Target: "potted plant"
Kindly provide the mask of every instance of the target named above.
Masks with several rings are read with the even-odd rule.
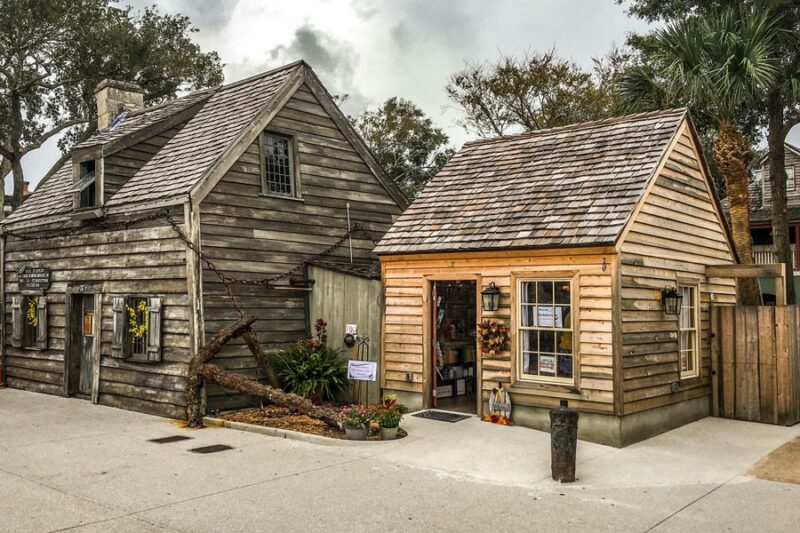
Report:
[[[382,401],[381,410],[378,418],[381,430],[382,440],[392,440],[396,439],[399,426],[402,417],[402,413],[405,412],[405,407],[397,402],[397,396],[392,394],[384,397]]]
[[[345,430],[348,440],[366,440],[368,435],[369,427],[372,417],[368,411],[363,406],[357,406],[346,411],[342,424]]]

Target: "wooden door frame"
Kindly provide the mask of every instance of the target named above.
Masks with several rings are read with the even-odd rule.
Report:
[[[70,364],[73,348],[73,333],[72,329],[73,305],[74,296],[93,295],[95,317],[93,325],[93,333],[95,340],[92,351],[92,371],[91,402],[96,405],[99,401],[100,363],[101,359],[102,329],[102,285],[96,284],[82,284],[68,287],[65,293],[65,317],[63,394],[66,398],[70,396]]]
[[[433,291],[433,283],[439,281],[474,281],[476,294],[476,322],[480,323],[482,319],[482,309],[480,293],[482,286],[482,275],[478,273],[472,274],[455,273],[451,274],[433,274],[424,276],[423,313],[423,409],[431,409],[433,402],[432,380],[433,363],[433,322],[435,318],[432,310],[436,303],[432,297]],[[476,334],[475,343],[476,357],[475,376],[476,384],[475,388],[476,400],[476,412],[479,417],[483,415],[482,386],[482,358],[478,339]]]

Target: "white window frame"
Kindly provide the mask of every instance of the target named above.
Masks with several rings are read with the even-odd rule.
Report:
[[[572,386],[576,383],[577,365],[577,338],[575,333],[577,317],[576,308],[576,279],[572,277],[553,276],[555,277],[520,277],[516,279],[516,295],[514,312],[516,316],[514,336],[516,340],[516,376],[519,381],[529,383],[544,383],[568,385]],[[572,361],[572,376],[568,378],[555,376],[547,376],[527,374],[523,372],[524,364],[524,344],[522,336],[523,331],[542,331],[569,332],[572,337],[571,355]],[[537,326],[523,326],[523,313],[522,288],[524,283],[536,283],[539,282],[568,283],[570,287],[570,300],[569,304],[570,328],[544,328]],[[556,368],[558,364],[558,355],[556,351]],[[555,337],[553,343],[558,343]]]
[[[699,377],[700,373],[700,345],[699,341],[700,331],[700,297],[699,286],[694,284],[678,284],[678,291],[682,296],[680,313],[678,317],[678,367],[681,379],[685,379]],[[692,369],[684,371],[682,363],[684,351],[691,350],[692,354]],[[694,332],[692,346],[688,348],[683,346],[682,340],[684,332],[690,333]],[[682,328],[683,320],[683,314],[685,309],[692,309],[693,316],[690,317],[690,325]],[[693,297],[694,306],[688,304],[693,300],[687,297],[686,291],[693,293]]]
[[[786,189],[788,191],[794,191],[796,183],[795,182],[796,178],[795,167],[793,166],[787,166],[786,169],[787,178]]]

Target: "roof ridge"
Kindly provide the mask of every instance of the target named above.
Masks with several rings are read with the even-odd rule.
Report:
[[[548,134],[564,130],[579,130],[595,128],[600,126],[627,121],[631,121],[651,116],[678,114],[686,114],[689,108],[683,107],[663,110],[651,111],[625,115],[571,124],[508,135],[504,135],[490,138],[473,140],[464,143],[464,147],[481,144],[485,144],[496,143]]]
[[[220,86],[220,90],[224,90],[239,86],[274,74],[280,71],[294,68],[303,65],[308,66],[306,62],[302,59],[296,61],[274,68],[270,70],[253,75],[249,77],[226,84]]]

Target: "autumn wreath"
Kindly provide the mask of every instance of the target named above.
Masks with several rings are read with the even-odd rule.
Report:
[[[478,324],[477,332],[480,340],[482,353],[489,356],[497,355],[505,350],[509,340],[508,327],[503,323],[496,320],[485,320]]]

